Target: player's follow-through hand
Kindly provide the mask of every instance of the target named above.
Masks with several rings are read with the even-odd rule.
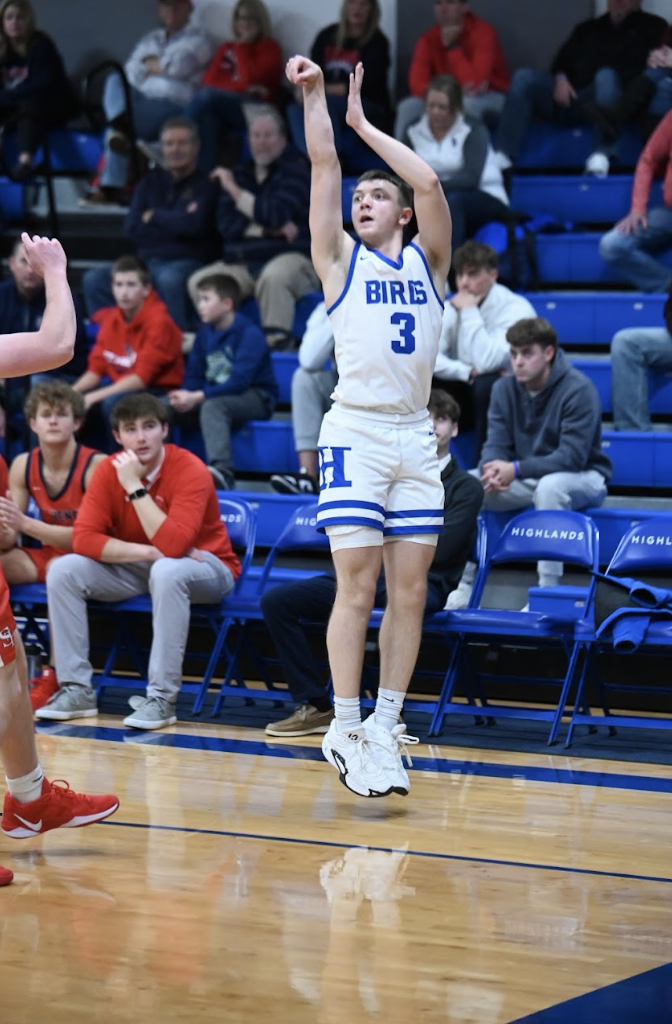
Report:
[[[306,87],[313,88],[322,77],[322,70],[316,63],[303,56],[297,55],[289,59],[286,66],[286,75],[289,81],[294,85],[306,88]]]
[[[364,73],[363,63],[359,62],[356,66],[354,72],[349,75],[349,86],[348,103],[346,117],[346,123],[356,131],[366,120],[363,109],[361,99],[361,90]]]
[[[50,271],[62,269],[63,271],[67,264],[66,256],[59,240],[38,236],[31,237],[25,232],[20,236],[24,246],[27,259],[33,271],[43,277]]]

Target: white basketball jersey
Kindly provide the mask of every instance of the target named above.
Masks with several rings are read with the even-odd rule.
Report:
[[[444,303],[436,291],[425,255],[414,242],[404,248],[397,263],[357,242],[353,252],[347,280],[342,294],[328,311],[335,339],[335,356],[339,377],[333,397],[338,403],[389,414],[417,413],[427,407],[440,336]]]

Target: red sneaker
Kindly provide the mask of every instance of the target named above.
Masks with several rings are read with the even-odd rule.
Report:
[[[120,804],[115,795],[91,796],[75,793],[63,779],[52,783],[45,778],[43,782],[42,794],[40,798],[29,803],[21,804],[8,793],[5,797],[1,825],[2,831],[11,838],[29,838],[60,827],[69,828],[81,827],[102,820],[115,812]]]
[[[46,704],[50,698],[59,688],[54,669],[50,667],[43,669],[41,675],[33,678],[28,682],[30,700],[33,711],[37,710]]]
[[[0,867],[0,887],[8,885],[12,882],[14,876],[13,875],[12,871],[3,867]]]

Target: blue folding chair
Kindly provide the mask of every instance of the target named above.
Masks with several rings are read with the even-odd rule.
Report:
[[[241,573],[232,590],[219,604],[194,604],[191,608],[192,619],[205,620],[212,630],[215,637],[213,648],[209,655],[203,681],[199,684],[183,683],[182,689],[186,692],[192,692],[205,686],[206,690],[215,667],[225,645],[231,622],[230,610],[244,586],[254,553],[256,530],[256,513],[249,503],[244,500],[218,494],[220,517],[225,524],[233,547],[241,558]],[[147,653],[129,629],[129,614],[143,613],[152,615],[151,596],[143,594],[120,602],[90,602],[90,607],[116,619],[117,628],[102,671],[93,678],[99,690],[110,685],[143,686],[147,673]],[[139,679],[118,673],[115,668],[122,652],[129,653],[138,673]]]
[[[536,566],[538,560],[559,561],[592,574],[598,569],[598,533],[593,521],[578,511],[524,511],[509,521],[478,567],[470,604],[467,609],[450,612],[446,629],[447,642],[455,644],[441,692],[429,729],[430,735],[441,733],[447,713],[474,715],[478,706],[475,693],[486,717],[531,719],[551,722],[548,744],[555,742],[576,670],[581,647],[577,632],[582,616],[591,611],[596,577],[589,575],[578,599],[576,587],[544,588],[545,608],[541,611],[521,611],[481,607],[486,586],[499,568],[517,563]],[[522,704],[490,704],[483,693],[483,683],[495,680],[501,685],[521,682],[521,677],[477,671],[468,646],[475,642],[499,646],[555,649],[564,654],[565,672],[560,678],[525,677],[525,682],[552,683],[560,692],[553,707],[543,708]],[[453,700],[459,682],[463,683],[467,704]]]
[[[623,654],[650,656],[669,656],[672,645],[672,514],[648,519],[633,526],[622,538],[606,570],[604,582],[622,580],[621,585],[611,583],[623,591],[623,600],[629,611],[608,617],[600,629],[585,629],[582,641],[586,653],[577,687],[577,694],[565,744],[570,746],[576,725],[586,724],[594,731],[596,726],[605,725],[613,735],[616,726],[672,730],[672,717],[642,714],[611,714],[608,701],[608,693],[672,694],[672,686],[651,684],[641,681],[647,677],[633,671],[633,682],[608,682],[598,670],[601,656],[617,653],[620,661]],[[591,714],[587,692],[589,680],[593,682],[602,704],[604,719]],[[624,585],[624,579],[641,582],[641,586]],[[619,631],[619,625],[626,628],[625,634]],[[604,581],[598,579],[597,588],[601,587]]]
[[[327,537],[316,529],[316,502],[311,502],[295,509],[270,550],[258,578],[252,587],[248,587],[246,593],[240,594],[230,604],[230,625],[235,623],[238,633],[234,650],[229,654],[227,668],[211,713],[211,717],[218,716],[225,696],[244,696],[247,700],[266,699],[281,702],[293,701],[291,694],[284,688],[278,688],[270,679],[263,663],[253,646],[248,643],[248,624],[263,619],[260,602],[262,594],[272,580],[272,574],[278,557],[288,554],[329,552],[329,543]],[[240,668],[240,659],[244,650],[251,656],[259,670],[259,676],[265,684],[265,689],[245,685]],[[211,676],[203,679],[192,710],[193,716],[201,713],[211,680]],[[305,575],[305,570],[296,570],[296,578]]]

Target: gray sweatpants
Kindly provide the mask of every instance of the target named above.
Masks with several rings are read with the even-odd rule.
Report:
[[[53,561],[47,573],[47,592],[56,674],[60,684],[75,683],[91,688],[93,670],[89,658],[89,630],[87,604],[88,599],[114,602],[149,593],[152,599],[152,622],[153,636],[149,661],[147,695],[175,701],[182,685],[182,666],[189,629],[191,603],[217,603],[233,588],[234,580],[229,568],[210,552],[201,552],[203,562],[190,557],[160,559],[153,563],[105,564],[79,554],[66,554]]]

